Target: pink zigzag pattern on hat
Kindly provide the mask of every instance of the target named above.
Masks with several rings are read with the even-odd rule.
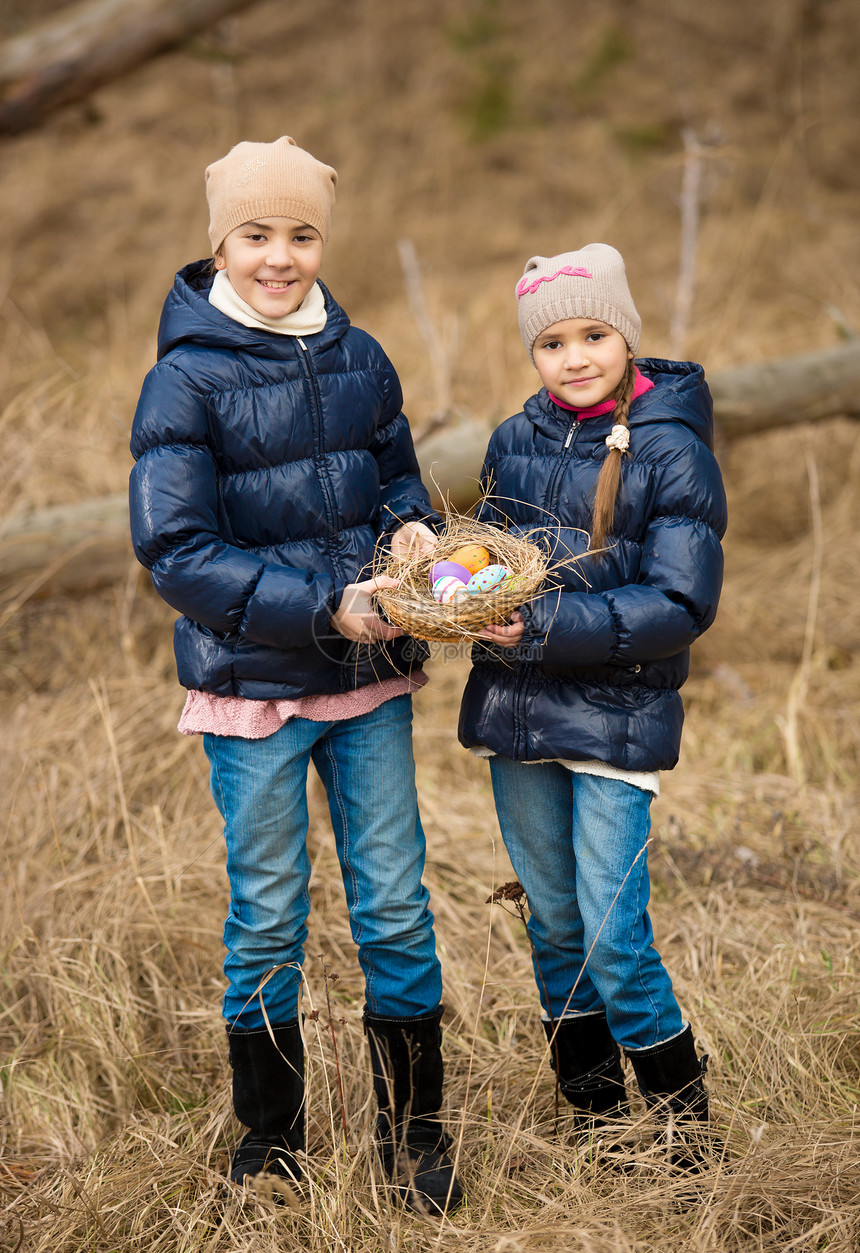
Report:
[[[523,278],[517,286],[517,299],[521,299],[527,294],[531,294],[538,290],[540,284],[550,282],[562,275],[576,277],[593,278],[593,274],[582,267],[563,266],[552,275],[542,276],[529,283]]]

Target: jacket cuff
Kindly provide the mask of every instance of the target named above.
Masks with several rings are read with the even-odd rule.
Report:
[[[520,648],[528,648],[530,657],[535,659],[543,644],[546,631],[537,628],[535,620],[535,607],[533,601],[519,606],[518,610],[523,619],[524,627]]]
[[[332,581],[332,588],[328,600],[328,606],[330,617],[333,617],[340,607],[348,581],[342,578],[334,578]]]

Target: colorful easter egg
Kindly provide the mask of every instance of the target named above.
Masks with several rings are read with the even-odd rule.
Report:
[[[485,547],[475,544],[462,546],[448,559],[463,566],[473,575],[490,564],[490,555]]]
[[[467,590],[471,594],[488,592],[501,585],[506,578],[508,573],[507,568],[501,565],[495,564],[486,567],[473,575],[467,585]]]
[[[440,561],[433,566],[431,572],[431,584],[434,584],[444,577],[454,577],[464,584],[468,583],[472,573],[464,566],[458,563],[451,561]]]
[[[460,579],[448,576],[438,580],[433,584],[432,593],[435,600],[441,604],[449,604],[453,602],[455,594],[459,591],[464,590],[464,584]]]

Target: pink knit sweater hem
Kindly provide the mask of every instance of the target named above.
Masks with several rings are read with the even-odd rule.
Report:
[[[314,721],[331,722],[357,717],[372,711],[390,699],[416,691],[426,684],[428,678],[421,670],[410,676],[396,677],[346,693],[309,696],[293,700],[253,700],[239,697],[221,696],[190,689],[177,728],[185,735],[209,734],[254,739],[265,738],[275,733],[290,719],[298,717]]]

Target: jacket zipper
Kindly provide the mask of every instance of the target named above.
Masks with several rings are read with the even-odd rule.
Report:
[[[565,466],[571,455],[570,450],[577,437],[581,425],[580,421],[574,420],[571,424],[561,449],[556,470],[546,495],[546,504],[545,513],[554,519]]]
[[[325,465],[323,437],[323,427],[322,406],[317,384],[308,349],[303,340],[297,336],[297,341],[302,350],[301,359],[305,373],[310,384],[313,403],[315,430],[314,439],[315,448],[314,459],[323,498],[329,535],[329,553],[331,564],[336,575],[343,575],[343,569],[336,550],[337,528],[335,524],[335,511],[332,491]]]
[[[513,754],[515,760],[522,760],[527,747],[527,738],[524,728],[524,723],[522,714],[523,690],[527,681],[527,666],[520,665],[518,669],[515,685],[514,698],[514,727],[515,737]]]
[[[581,423],[575,419],[570,426],[560,452],[556,468],[545,495],[544,512],[548,521],[555,521],[557,503],[565,466],[570,456],[570,450],[576,438]],[[517,751],[519,760],[526,747],[523,716],[524,692],[527,683],[531,676],[526,667],[521,666],[518,673],[514,697],[514,716],[515,720]]]

